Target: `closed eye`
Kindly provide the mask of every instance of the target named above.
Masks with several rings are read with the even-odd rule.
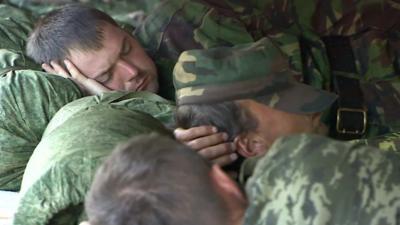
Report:
[[[122,56],[128,55],[130,52],[132,48],[129,42],[130,41],[125,41],[124,44],[123,48],[120,54]]]
[[[105,73],[102,75],[96,78],[97,81],[101,83],[105,83],[109,81],[111,78],[111,74],[107,72],[108,73]]]

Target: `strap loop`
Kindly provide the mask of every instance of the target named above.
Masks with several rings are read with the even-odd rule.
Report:
[[[333,112],[336,114],[335,128],[333,131],[333,135],[337,138],[346,140],[359,138],[363,136],[367,129],[367,109],[365,105],[364,98],[360,85],[360,75],[357,70],[353,53],[349,37],[341,36],[328,36],[321,38],[325,44],[330,65],[333,89],[339,96],[336,107]],[[351,74],[351,76],[342,76],[345,74]]]

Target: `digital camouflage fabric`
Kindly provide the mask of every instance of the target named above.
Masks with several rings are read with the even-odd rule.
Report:
[[[86,193],[89,188],[96,169],[107,155],[108,156],[116,145],[127,140],[132,136],[154,132],[166,135],[171,135],[155,117],[159,118],[165,122],[171,120],[174,109],[173,104],[151,93],[108,92],[98,96],[85,97],[72,102],[61,109],[53,118],[46,129],[26,168],[20,193],[21,197],[20,204],[15,215],[14,225],[43,225],[47,224],[70,225],[77,225],[84,218],[83,204]]]
[[[56,76],[37,71],[27,70],[13,70],[13,68],[22,68],[28,65],[21,54],[3,49],[0,49],[0,63],[1,67],[0,71],[0,190],[5,190],[18,191],[20,186],[25,167],[34,149],[39,142],[48,123],[53,116],[61,107],[70,102],[83,96],[78,88],[72,81]]]
[[[399,165],[400,155],[393,152],[384,152],[377,149],[360,145],[336,141],[322,136],[298,135],[283,138],[275,142],[269,151],[257,164],[254,174],[249,180],[246,186],[249,202],[244,221],[244,225],[285,225],[289,224],[318,225],[392,225],[400,224],[400,163]]]
[[[183,52],[180,56],[174,68],[173,76],[176,93],[176,101],[178,105],[193,104],[217,103],[227,101],[245,99],[252,99],[271,107],[287,112],[304,114],[317,112],[321,112],[330,107],[336,99],[335,95],[295,81],[293,77],[296,76],[296,71],[291,70],[287,56],[282,53],[280,49],[275,47],[268,39],[264,38],[254,43],[239,45],[232,47],[224,47],[212,48],[204,50],[191,50]]]
[[[20,9],[4,4],[0,4],[0,73],[3,73],[7,70],[11,70],[16,68],[23,69],[36,69],[41,68],[31,60],[25,55],[25,50],[26,40],[33,27],[33,18],[27,13]]]
[[[158,68],[160,79],[160,94],[170,100],[174,100],[174,94],[171,74],[175,63],[182,52],[191,49],[205,49],[218,46],[232,46],[256,41],[266,36],[287,55],[294,70],[298,71],[301,76],[295,78],[312,86],[330,91],[332,84],[331,70],[322,36],[331,35],[345,35],[350,37],[352,50],[357,68],[357,74],[342,74],[342,76],[358,77],[368,111],[368,124],[367,131],[363,138],[367,138],[400,130],[400,107],[399,94],[400,86],[398,74],[398,27],[399,3],[387,0],[357,1],[290,0],[286,1],[266,0],[251,0],[247,1],[227,0],[165,0],[151,13],[140,27],[136,30],[135,35],[140,42],[148,51],[155,61]]]
[[[32,29],[33,25],[33,18],[28,14],[22,10],[5,4],[0,4],[0,48],[3,49],[13,50],[22,54],[24,53],[25,49],[26,40],[28,35]]]
[[[135,92],[113,91],[94,96],[85,97],[74,101],[68,104],[68,106],[64,107],[52,118],[51,123],[47,127],[43,135],[46,135],[54,130],[61,124],[62,124],[72,116],[78,112],[92,106],[100,104],[105,104],[123,106],[130,110],[135,110],[147,113],[158,120],[166,126],[174,125],[174,117],[173,113],[175,109],[175,104],[151,92]]]
[[[0,190],[19,191],[23,173],[27,162],[36,146],[39,142],[48,123],[54,114],[64,105],[83,96],[77,87],[72,81],[37,71],[27,69],[37,69],[40,67],[24,55],[25,43],[26,39],[32,27],[32,19],[28,14],[21,10],[8,5],[0,4]]]

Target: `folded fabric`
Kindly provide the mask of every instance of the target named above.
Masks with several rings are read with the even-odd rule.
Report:
[[[83,211],[83,202],[97,167],[110,153],[117,144],[139,134],[155,132],[167,135],[171,135],[164,127],[162,123],[153,117],[161,118],[165,121],[171,120],[174,107],[171,103],[151,93],[135,93],[114,92],[96,96],[84,97],[65,106],[56,114],[46,130],[41,141],[35,150],[27,166],[24,176],[21,192],[21,201],[14,220],[14,225],[77,224],[82,219]]]
[[[29,70],[12,70],[7,73],[0,75],[0,190],[10,190],[15,191],[19,190],[20,185],[26,164],[35,148],[39,142],[48,123],[55,113],[64,105],[83,96],[81,92],[73,82],[67,79],[37,71]]]
[[[61,107],[70,102],[83,96],[77,86],[70,80],[35,70],[40,70],[40,66],[36,64],[24,55],[26,41],[27,37],[33,26],[34,19],[27,13],[20,9],[8,5],[0,4],[0,190],[10,190],[15,191],[19,190],[22,177],[26,164],[34,149],[39,142],[44,131],[48,123],[52,117]]]

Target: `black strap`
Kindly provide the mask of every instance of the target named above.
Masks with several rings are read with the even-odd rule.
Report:
[[[333,108],[332,106],[334,116],[333,120],[335,125],[331,127],[331,135],[339,139],[346,140],[360,138],[365,133],[367,124],[367,110],[365,106],[364,97],[360,85],[360,76],[355,65],[355,60],[349,38],[344,36],[329,36],[321,38],[325,44],[329,61],[330,63],[332,79],[331,81],[333,90],[339,95],[338,100]]]

